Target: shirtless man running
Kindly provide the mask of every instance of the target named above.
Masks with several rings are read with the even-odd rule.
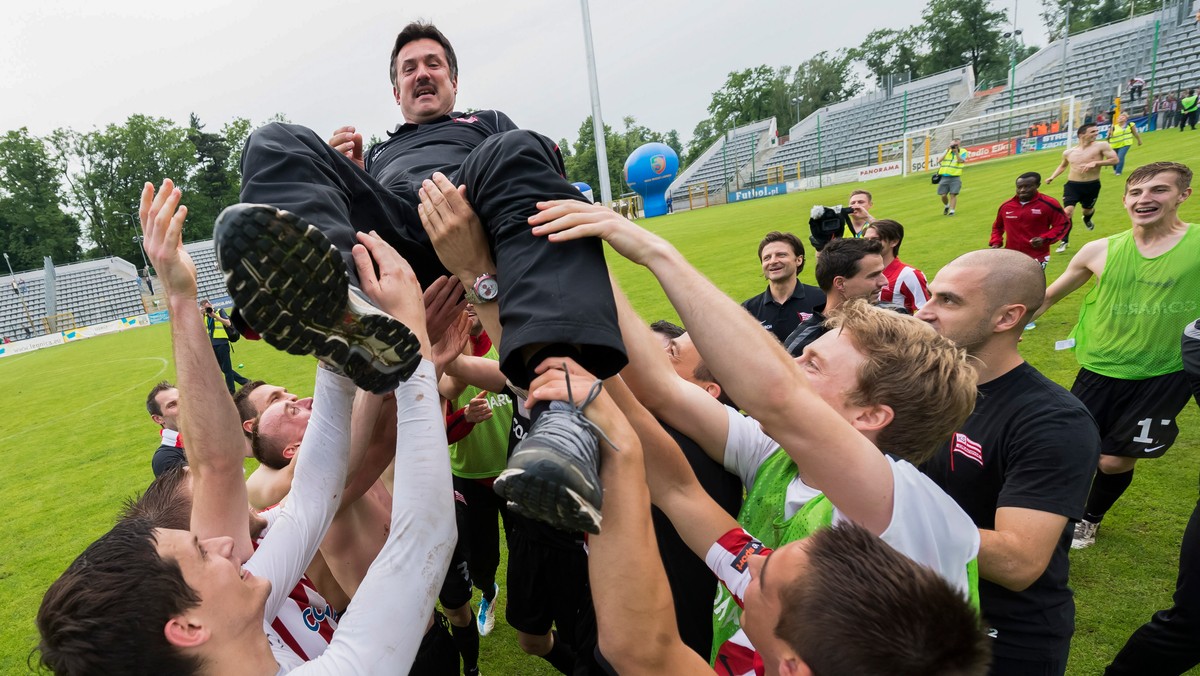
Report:
[[[1101,167],[1117,165],[1119,159],[1116,153],[1107,142],[1097,140],[1099,129],[1094,123],[1085,123],[1077,129],[1078,145],[1065,151],[1059,165],[1046,181],[1047,186],[1064,171],[1069,169],[1067,182],[1064,186],[1062,203],[1068,219],[1072,222],[1076,203],[1083,207],[1083,222],[1089,231],[1095,228],[1091,220],[1101,187],[1099,179]],[[1070,225],[1056,251],[1060,253],[1066,251],[1069,241]]]

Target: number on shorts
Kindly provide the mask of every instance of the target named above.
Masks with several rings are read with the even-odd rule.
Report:
[[[1148,444],[1155,441],[1150,435],[1150,429],[1154,422],[1153,418],[1147,418],[1137,422],[1140,427],[1140,434],[1132,438],[1133,442]],[[1165,419],[1160,421],[1161,425],[1168,426],[1172,423],[1170,420]]]

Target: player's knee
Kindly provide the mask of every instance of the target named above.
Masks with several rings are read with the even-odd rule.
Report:
[[[445,614],[450,623],[456,627],[468,627],[474,620],[474,615],[472,611],[470,603],[468,602],[457,608],[443,608]]]
[[[1136,462],[1136,458],[1132,458],[1120,456],[1105,455],[1101,455],[1099,463],[1099,468],[1102,473],[1107,474],[1117,474],[1127,472],[1134,469]]]
[[[531,634],[518,631],[518,643],[521,650],[527,654],[535,656],[541,656],[547,654],[553,646],[553,636],[548,632],[543,635]]]

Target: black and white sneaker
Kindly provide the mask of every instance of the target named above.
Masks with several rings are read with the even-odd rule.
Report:
[[[1095,226],[1090,217],[1084,216],[1083,220],[1085,227],[1089,230],[1094,230]]]
[[[420,362],[419,342],[404,324],[375,307],[358,288],[351,286],[343,258],[319,229],[294,214],[265,205],[239,204],[226,208],[217,219],[214,234],[218,266],[224,273],[227,288],[242,319],[271,345],[292,354],[313,356],[345,373],[359,388],[380,394],[391,390],[410,376]]]
[[[534,423],[526,437],[516,446],[506,468],[494,482],[495,492],[508,501],[509,508],[526,517],[538,520],[565,531],[583,531],[594,534],[600,533],[602,494],[598,471],[599,455],[597,435],[603,434],[581,411],[599,394],[598,380],[591,394],[576,408],[573,401],[569,410],[551,409],[542,413]]]

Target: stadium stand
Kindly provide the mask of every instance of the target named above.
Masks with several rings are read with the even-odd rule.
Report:
[[[974,88],[974,78],[969,67],[965,66],[893,87],[890,95],[880,90],[820,109],[791,128],[788,143],[781,146],[755,173],[755,181],[767,181],[769,167],[782,167],[784,181],[801,176],[874,163],[879,143],[900,138],[906,130],[938,124],[964,101],[969,99]],[[817,134],[818,118],[821,126],[820,145]]]
[[[1062,40],[1054,41],[1019,64],[1016,69],[1011,104],[1015,107],[1072,94],[1080,98],[1096,101],[1113,97],[1118,86],[1127,83],[1130,77],[1141,72],[1149,63],[1152,50],[1156,14],[1146,14],[1072,35],[1068,40],[1065,72],[1063,67]],[[987,113],[1002,111],[1010,105],[1010,94],[1007,88],[993,95],[986,109]]]
[[[143,288],[135,266],[120,258],[107,258],[55,267],[55,311],[62,321],[56,331],[102,323],[140,314],[146,311],[142,300]],[[45,273],[40,269],[0,277],[0,336],[18,340],[50,334],[46,323]]]
[[[185,248],[192,258],[197,270],[198,286],[198,297],[202,299],[207,298],[213,300],[224,297],[229,296],[222,274],[217,266],[215,250],[212,239],[185,244]]]
[[[775,118],[754,122],[728,131],[678,176],[668,190],[677,205],[687,202],[688,186],[702,186],[707,184],[707,193],[724,196],[724,185],[736,186],[740,183],[739,169],[775,147],[777,134]]]
[[[1190,16],[1182,23],[1177,24],[1171,22],[1165,36],[1160,35],[1160,44],[1156,69],[1154,76],[1154,87],[1157,92],[1173,93],[1195,87],[1200,87],[1200,25]],[[1149,79],[1149,75],[1143,73],[1142,77]]]

